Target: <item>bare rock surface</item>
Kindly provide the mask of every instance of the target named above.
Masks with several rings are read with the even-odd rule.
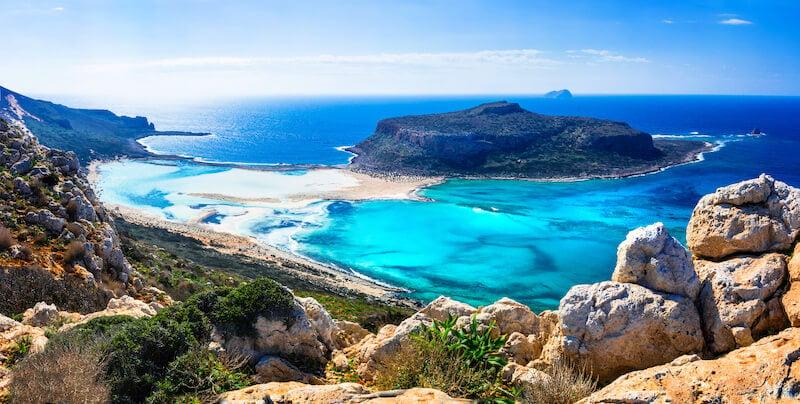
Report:
[[[313,375],[304,372],[286,360],[276,356],[267,355],[261,358],[255,366],[256,376],[256,380],[261,383],[272,382],[283,382],[294,381],[317,385],[324,384],[321,379]]]
[[[506,297],[504,297],[490,305],[481,308],[478,312],[477,317],[478,321],[484,324],[488,324],[493,320],[499,333],[508,335],[514,332],[518,332],[525,335],[535,334],[539,332],[540,320],[539,316],[532,311],[529,307]]]
[[[354,383],[344,383],[318,386],[305,384],[297,382],[274,382],[250,386],[243,389],[225,393],[220,396],[220,403],[227,404],[306,403],[368,403],[377,404],[381,403],[392,404],[410,403],[427,404],[463,403],[471,401],[454,399],[442,392],[435,389],[419,388],[371,393],[364,386]]]
[[[611,280],[618,282],[635,283],[655,291],[685,296],[693,300],[697,297],[700,289],[700,282],[695,272],[690,252],[677,240],[671,236],[663,224],[659,222],[645,227],[641,227],[628,233],[627,237],[619,246],[617,252],[617,262]]]
[[[593,403],[792,403],[800,401],[800,328],[790,328],[774,336],[764,338],[747,347],[737,349],[719,358],[711,360],[690,360],[664,365],[626,374],[581,402],[586,404]]]
[[[601,381],[609,381],[627,372],[669,362],[682,355],[702,351],[704,344],[699,315],[692,301],[682,296],[661,294],[634,284],[611,282],[603,282],[590,285],[580,285],[573,287],[561,301],[559,311],[561,318],[560,337],[557,342],[562,353],[569,358],[586,364]]]
[[[791,258],[788,264],[789,288],[781,299],[782,305],[788,319],[793,327],[800,327],[800,243],[795,248]]]
[[[778,252],[788,250],[796,240],[800,229],[800,190],[763,174],[758,178],[719,188],[715,193],[704,196],[698,203],[694,210],[687,229],[687,242],[690,250],[697,256],[713,259],[720,259],[736,253],[749,253]]]
[[[782,314],[778,308],[771,310],[768,303],[780,288],[786,276],[786,256],[774,252],[757,257],[739,257],[720,262],[696,260],[696,269],[703,282],[703,288],[700,294],[699,301],[708,347],[712,352],[719,353],[730,351],[736,347],[748,345],[774,327],[763,326],[764,330],[757,330],[760,321],[773,321],[780,326]]]
[[[454,300],[448,297],[440,296],[425,307],[420,312],[426,315],[430,318],[439,321],[443,321],[448,319],[448,317],[456,317],[469,316],[477,310],[473,306],[460,302]]]

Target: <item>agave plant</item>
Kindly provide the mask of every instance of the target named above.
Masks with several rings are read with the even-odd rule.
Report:
[[[483,368],[501,368],[507,364],[506,359],[499,354],[500,350],[506,342],[506,336],[493,336],[493,330],[497,327],[494,321],[482,328],[473,314],[468,327],[461,329],[455,326],[457,319],[451,315],[445,321],[434,321],[432,325],[424,329],[422,336],[430,342],[442,343],[449,351],[458,353],[469,366]]]

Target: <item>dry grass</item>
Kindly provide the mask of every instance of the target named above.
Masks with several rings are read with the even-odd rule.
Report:
[[[85,257],[86,251],[84,246],[82,242],[77,241],[73,241],[67,245],[65,252],[63,254],[63,259],[65,263],[70,265],[75,263],[81,260]]]
[[[50,346],[43,352],[29,356],[13,369],[10,387],[12,402],[37,403],[81,403],[85,404],[106,403],[110,402],[110,389],[103,379],[105,375],[104,368],[105,364],[100,351],[93,345],[88,345],[70,341],[65,341],[55,346]]]
[[[535,385],[530,386],[523,391],[523,401],[527,403],[540,404],[569,404],[574,403],[583,398],[588,396],[597,389],[597,380],[588,372],[584,366],[577,366],[565,360],[561,360],[553,364],[546,372],[551,378]]]
[[[4,251],[11,247],[11,246],[15,244],[15,241],[11,232],[4,226],[0,224],[0,251]]]

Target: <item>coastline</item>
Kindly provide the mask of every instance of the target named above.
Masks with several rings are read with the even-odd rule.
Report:
[[[171,221],[138,209],[114,204],[105,204],[113,216],[138,225],[157,228],[192,238],[224,254],[238,254],[273,264],[290,274],[327,290],[342,292],[350,291],[388,303],[414,307],[418,302],[402,295],[406,290],[371,279],[361,274],[326,263],[318,262],[302,255],[260,242],[253,237],[237,234],[231,231],[219,231],[211,229],[203,223],[205,219],[217,213],[213,210],[205,211],[197,217],[184,223]],[[197,162],[196,163],[258,171],[280,171],[304,169],[349,175],[359,184],[332,190],[321,190],[297,193],[285,200],[270,198],[239,198],[218,194],[194,194],[234,202],[263,203],[286,207],[300,205],[322,200],[366,201],[380,199],[430,201],[419,193],[426,188],[445,182],[450,179],[485,180],[517,180],[537,182],[576,182],[597,179],[618,179],[653,174],[678,166],[702,161],[704,153],[716,151],[719,146],[705,141],[701,150],[686,154],[680,161],[670,165],[621,175],[552,178],[413,176],[393,174],[366,173],[349,166],[340,167],[292,166],[288,165],[277,167],[233,165]],[[106,162],[126,160],[126,158],[107,160],[95,160],[89,163],[87,177],[92,185],[100,192],[98,166]],[[150,158],[129,160],[165,159],[164,155]],[[184,157],[165,156],[170,159],[188,160]]]

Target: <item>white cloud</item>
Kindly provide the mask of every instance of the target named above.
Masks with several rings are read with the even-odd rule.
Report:
[[[729,18],[719,21],[719,24],[728,25],[751,25],[754,23],[751,21],[738,18]]]
[[[367,55],[327,55],[280,57],[193,57],[172,58],[140,61],[88,64],[81,67],[94,72],[124,71],[131,70],[210,69],[241,68],[280,65],[315,65],[390,66],[460,67],[480,65],[514,66],[532,68],[551,68],[560,64],[560,61],[542,57],[542,52],[534,49],[516,49],[514,50],[490,50],[471,52],[419,53],[386,53]]]
[[[61,12],[65,11],[65,8],[61,6],[59,6],[51,9],[51,11],[56,12]]]
[[[609,50],[593,49],[583,49],[579,51],[569,51],[567,52],[574,55],[578,53],[594,57],[594,61],[603,62],[639,63],[650,63],[649,59],[642,57],[629,57],[618,54]]]
[[[674,20],[670,19],[663,19],[661,22],[665,24],[666,24],[670,25],[674,23]]]

